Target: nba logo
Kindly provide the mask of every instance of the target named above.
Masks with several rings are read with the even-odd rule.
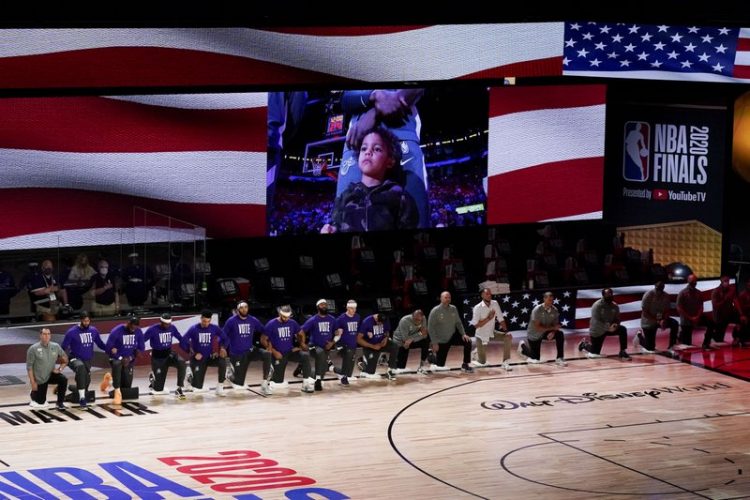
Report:
[[[623,175],[624,179],[631,181],[642,182],[648,181],[649,176],[650,158],[650,125],[645,122],[638,122],[630,121],[625,123],[624,136]]]

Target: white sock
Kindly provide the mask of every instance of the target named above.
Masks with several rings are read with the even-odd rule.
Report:
[[[319,375],[317,375],[316,378],[316,380],[322,380],[322,377]]]
[[[86,391],[84,390],[78,390],[79,394],[79,399],[85,399],[86,395]]]

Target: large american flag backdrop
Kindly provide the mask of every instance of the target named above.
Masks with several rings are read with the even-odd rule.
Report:
[[[643,295],[648,291],[653,289],[653,285],[637,285],[635,286],[617,287],[613,288],[616,302],[620,309],[622,325],[628,328],[640,328],[641,306]],[[601,296],[601,289],[585,289],[577,291],[576,303],[575,328],[581,330],[588,330],[591,317],[591,307]],[[712,311],[711,295],[714,289],[720,285],[720,280],[700,280],[697,286],[704,301],[704,312]],[[671,299],[671,315],[677,319],[676,302],[678,293],[685,288],[685,283],[681,284],[665,284],[665,292],[669,294]]]
[[[157,94],[178,89],[191,93],[198,87],[221,86],[225,92],[244,86],[335,84],[350,82],[391,82],[538,76],[580,75],[715,80],[750,79],[750,31],[743,29],[667,26],[610,25],[566,22],[538,23],[266,29],[234,28],[125,28],[5,29],[0,46],[0,89],[36,89],[55,97],[63,89],[77,89],[85,95],[129,93]],[[261,174],[265,160],[265,96],[245,94],[175,96],[0,98],[0,153],[3,157],[0,208],[6,222],[0,226],[0,249],[49,246],[121,242],[121,228],[133,225],[133,207],[140,206],[204,226],[209,237],[263,235],[265,198],[254,173]],[[604,87],[590,86],[524,96],[525,89],[517,88],[518,107],[498,99],[506,89],[494,89],[490,116],[489,223],[601,216],[599,173],[603,145]],[[543,168],[543,190],[576,202],[571,205],[538,207],[515,186],[533,186]],[[655,65],[657,52],[661,66],[589,72],[594,59],[620,65],[626,59]],[[572,195],[578,187],[588,189],[586,196]],[[575,128],[565,123],[565,116],[574,116]],[[583,173],[582,183],[569,182]],[[671,38],[659,43],[657,34]],[[622,34],[622,40],[605,39]]]
[[[546,290],[528,290],[498,295],[493,297],[498,302],[505,317],[508,330],[519,332],[522,336],[527,330],[532,309],[542,303],[542,297]],[[554,305],[559,309],[561,326],[565,329],[573,329],[576,321],[576,291],[572,289],[555,290]],[[468,325],[472,317],[473,306],[481,300],[479,294],[472,294],[462,298],[464,324]]]

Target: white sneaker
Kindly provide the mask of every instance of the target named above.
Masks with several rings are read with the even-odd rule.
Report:
[[[273,390],[271,387],[269,382],[264,380],[260,385],[262,394],[267,395],[271,395],[273,394]]]
[[[239,390],[246,389],[246,386],[242,385],[237,385],[239,384],[232,383],[231,386],[234,390],[235,389]]]
[[[435,372],[442,371],[449,371],[450,369],[449,367],[445,366],[439,366],[435,364],[434,364],[430,366],[431,371]]]
[[[540,364],[545,363],[541,360],[539,359],[529,358],[531,357],[526,357],[526,360],[528,364]]]
[[[593,353],[591,352],[587,352],[586,355],[587,358],[593,359],[597,358],[601,358],[604,357],[600,354]]]
[[[29,403],[29,407],[35,409],[47,409],[48,407],[48,403],[37,403],[36,401],[32,400]]]
[[[640,352],[643,354],[654,354],[657,352],[654,350],[649,350],[642,346],[640,348]]]
[[[420,375],[427,375],[431,372],[430,371],[429,367],[427,367],[420,365],[418,368],[416,373]]]
[[[505,371],[512,371],[513,369],[513,368],[509,362],[507,360],[503,362],[501,366]]]
[[[393,373],[398,374],[402,374],[407,372],[408,370],[405,368],[395,368],[394,370],[393,368]]]
[[[226,394],[224,390],[223,384],[220,384],[216,386],[216,396],[221,397],[226,397]]]
[[[380,379],[381,377],[379,374],[375,373],[371,374],[366,372],[361,372],[359,376],[359,378],[370,379]]]
[[[556,360],[556,364],[559,366],[563,367],[567,366],[567,362],[563,359],[561,358],[557,358]]]
[[[284,389],[288,388],[288,382],[286,381],[279,383],[278,383],[271,381],[270,383],[270,387],[272,390],[279,389]]]
[[[301,391],[301,392],[308,393],[313,393],[315,392],[314,385],[315,380],[311,378],[305,378],[302,384]]]
[[[487,363],[482,363],[477,360],[475,360],[470,363],[471,367],[482,368],[487,366]]]
[[[151,395],[169,395],[170,393],[170,391],[166,389],[164,389],[160,391],[154,390],[156,389],[151,389],[150,392]]]
[[[199,394],[204,393],[206,393],[210,390],[205,386],[201,388],[193,387],[192,389],[193,393]]]

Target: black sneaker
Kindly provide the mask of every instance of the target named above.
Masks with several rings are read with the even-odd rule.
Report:
[[[79,402],[79,408],[82,410],[88,409],[88,405],[87,402],[85,398],[81,398]]]
[[[149,374],[149,389],[153,389],[153,385],[155,381],[155,377],[152,371]]]
[[[463,363],[461,367],[461,371],[467,373],[473,373],[474,371],[474,370],[469,364],[465,363]]]
[[[316,379],[315,382],[314,387],[315,391],[321,391],[323,390],[322,381],[321,379]]]
[[[362,358],[360,358],[357,363],[357,367],[362,371],[364,372],[365,370],[365,366],[364,359]]]
[[[295,369],[293,373],[293,376],[296,378],[302,378],[302,366],[300,363]]]
[[[578,345],[578,349],[580,353],[581,352],[586,348],[586,341],[582,339],[579,343]]]
[[[180,400],[184,400],[187,398],[186,397],[183,391],[182,387],[177,387],[176,391],[175,392],[176,397]]]
[[[347,376],[342,376],[341,380],[340,378],[340,383],[343,385],[350,385]]]
[[[619,358],[623,359],[624,360],[630,360],[632,359],[629,354],[625,351],[620,351],[619,355],[618,353]]]
[[[386,373],[386,376],[388,380],[395,380],[397,377],[395,370],[389,368]]]
[[[429,350],[428,352],[427,359],[428,365],[438,364],[437,363],[436,356],[432,350]]]
[[[64,403],[65,402],[58,402],[57,404],[56,402],[55,408],[58,410],[63,410],[67,409],[67,408]]]

